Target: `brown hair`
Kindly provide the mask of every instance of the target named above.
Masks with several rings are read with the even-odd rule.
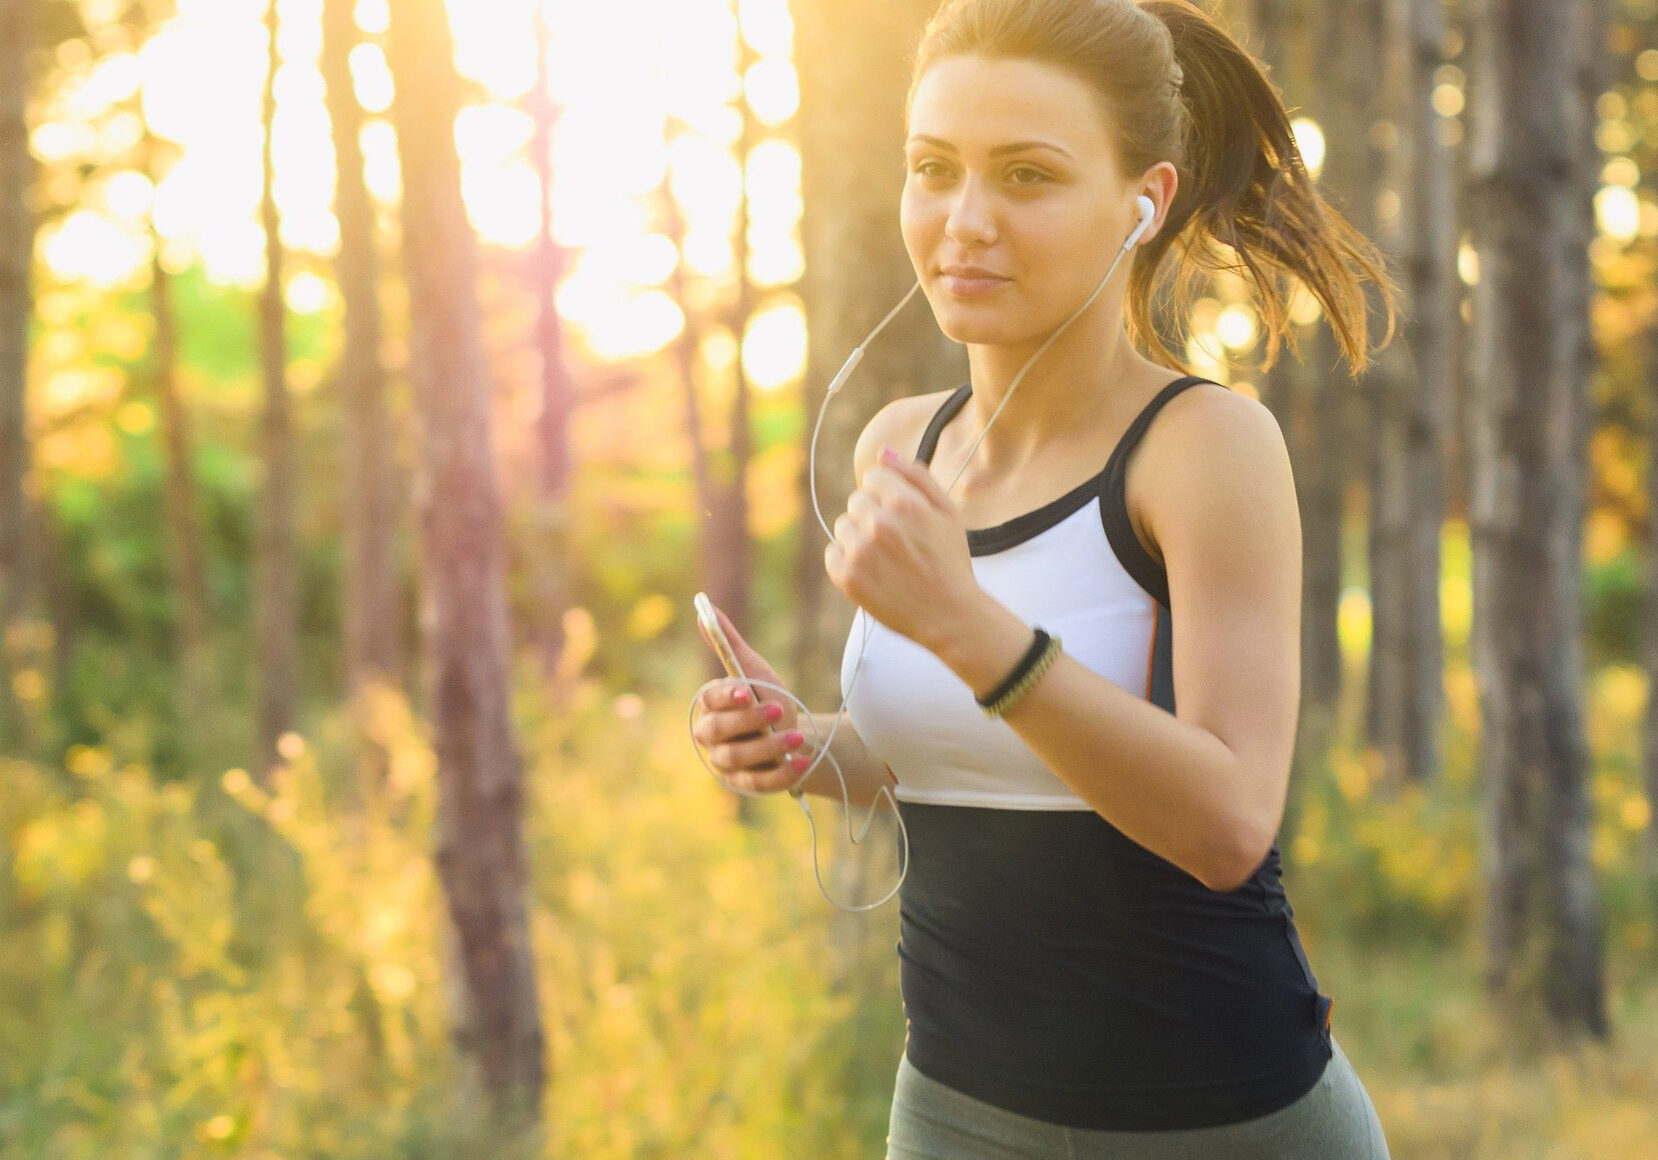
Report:
[[[948,0],[929,20],[915,52],[906,119],[923,73],[939,59],[963,55],[1032,60],[1059,68],[1092,86],[1102,100],[1117,160],[1124,175],[1138,175],[1160,160],[1172,162],[1180,179],[1163,228],[1134,252],[1125,309],[1129,339],[1184,372],[1190,369],[1160,341],[1151,307],[1162,256],[1178,243],[1181,251],[1169,300],[1182,349],[1197,270],[1232,270],[1253,283],[1268,337],[1263,371],[1275,362],[1281,335],[1300,353],[1289,321],[1287,275],[1299,280],[1320,301],[1353,374],[1369,366],[1364,278],[1376,284],[1388,314],[1384,347],[1394,334],[1394,288],[1381,250],[1323,200],[1299,153],[1282,98],[1251,55],[1207,13],[1185,0]]]

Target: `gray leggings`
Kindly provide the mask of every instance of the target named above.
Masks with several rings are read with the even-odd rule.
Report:
[[[966,1095],[923,1074],[904,1056],[900,1060],[890,1118],[887,1160],[1271,1160],[1390,1160],[1380,1120],[1357,1073],[1332,1037],[1333,1056],[1316,1085],[1293,1103],[1263,1116],[1217,1127],[1150,1131],[1085,1130],[1019,1115]]]

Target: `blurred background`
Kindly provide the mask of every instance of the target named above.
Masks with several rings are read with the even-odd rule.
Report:
[[[897,903],[844,915],[817,892],[809,827],[789,798],[738,799],[701,769],[686,730],[691,694],[720,671],[695,629],[690,596],[704,588],[814,710],[833,712],[851,609],[827,581],[806,482],[807,448],[827,380],[915,280],[897,229],[909,57],[935,2],[911,0],[0,0],[0,1158],[323,1157],[880,1157],[904,1026],[897,985]],[[1298,289],[1291,349],[1264,368],[1265,333],[1242,279],[1217,273],[1182,321],[1187,368],[1268,403],[1292,446],[1304,529],[1303,712],[1280,849],[1297,922],[1344,1048],[1368,1085],[1398,1160],[1658,1156],[1658,742],[1654,396],[1658,394],[1658,0],[1218,0],[1206,6],[1268,67],[1327,200],[1385,248],[1406,298],[1398,333],[1361,378],[1350,377],[1313,296]],[[885,401],[966,382],[966,358],[920,303],[893,319],[827,414],[817,453],[825,518],[844,510],[856,434]],[[885,813],[855,846],[841,805],[814,800],[819,855],[836,898],[874,901],[896,880],[896,828]]]

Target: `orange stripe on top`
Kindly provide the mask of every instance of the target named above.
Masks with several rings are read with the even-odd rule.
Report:
[[[1152,696],[1153,662],[1154,661],[1160,615],[1159,605],[1154,601],[1154,624],[1148,654],[1146,670],[1146,684],[1145,699],[1150,700]]]

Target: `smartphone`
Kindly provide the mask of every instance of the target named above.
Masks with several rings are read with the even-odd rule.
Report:
[[[721,628],[710,599],[705,592],[698,592],[692,597],[696,613],[728,675],[748,682],[748,678],[736,656],[735,650]],[[761,703],[762,695],[760,690],[749,684],[749,688],[756,704]],[[787,791],[797,799],[803,793],[798,786]],[[771,724],[766,723],[765,732],[776,732]],[[742,740],[759,734],[744,734]]]

